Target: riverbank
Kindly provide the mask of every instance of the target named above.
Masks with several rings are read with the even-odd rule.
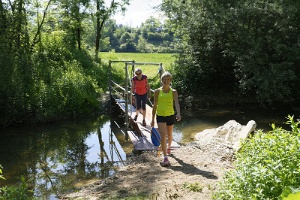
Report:
[[[161,167],[162,156],[157,156],[156,152],[148,152],[138,156],[128,158],[131,164],[122,168],[114,175],[104,180],[99,180],[91,182],[83,186],[78,187],[72,192],[60,195],[59,199],[126,199],[132,197],[135,199],[149,199],[164,200],[175,199],[188,200],[195,199],[212,200],[213,195],[217,189],[217,185],[223,178],[226,172],[234,168],[233,164],[234,158],[234,151],[225,143],[221,143],[217,141],[206,141],[204,137],[202,141],[194,141],[173,150],[169,159],[171,163],[171,167]],[[221,125],[235,116],[241,124],[246,124],[250,120],[260,121],[256,111],[253,115],[245,111],[234,110],[233,112],[221,109],[216,111],[209,109],[200,111],[201,116],[216,122],[220,119],[219,125]],[[194,108],[192,111],[193,115],[186,114],[186,120],[190,123],[189,116],[194,119],[196,115]],[[273,112],[279,113],[275,108],[263,113],[275,116]],[[286,114],[283,114],[279,120],[282,120]],[[267,120],[269,124],[275,120]],[[260,129],[263,123],[258,123]],[[205,115],[206,111],[210,115]]]
[[[156,199],[160,200],[171,199],[184,199],[182,200],[200,199],[211,200],[214,192],[217,188],[217,184],[221,181],[226,171],[233,169],[232,163],[234,155],[232,150],[223,145],[203,145],[203,143],[193,142],[172,151],[172,154],[169,158],[171,165],[170,167],[161,167],[160,162],[163,156],[157,156],[156,152],[148,152],[131,158],[131,164],[122,168],[118,173],[104,180],[95,181],[76,189],[76,191],[66,194],[61,195],[58,199],[123,199],[131,197],[141,197],[141,199]]]

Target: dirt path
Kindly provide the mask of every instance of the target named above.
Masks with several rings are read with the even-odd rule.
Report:
[[[216,189],[216,185],[222,178],[225,172],[232,169],[233,154],[232,150],[222,145],[205,145],[203,143],[195,142],[174,150],[169,158],[171,165],[170,167],[161,167],[160,163],[162,156],[158,157],[156,152],[151,152],[145,153],[136,157],[132,158],[132,164],[122,168],[118,173],[104,180],[98,181],[91,183],[86,186],[79,188],[77,192],[64,195],[59,199],[125,199],[126,197],[143,196],[147,199],[155,199],[160,200],[171,199],[190,200],[194,199],[201,200],[208,200],[212,199],[212,194]]]

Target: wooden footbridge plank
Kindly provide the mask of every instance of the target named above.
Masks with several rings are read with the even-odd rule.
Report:
[[[150,124],[152,119],[152,109],[153,108],[148,105],[146,105],[146,116],[145,120],[146,122],[146,126],[142,126],[142,119],[143,121],[142,113],[139,113],[138,117],[136,121],[134,121],[134,118],[136,114],[136,109],[133,105],[129,104],[128,105],[128,117],[130,122],[130,126],[135,130],[133,131],[127,131],[128,134],[134,146],[135,150],[158,150],[158,147],[154,146],[151,140],[151,128]],[[124,100],[116,99],[115,98],[116,103],[125,114],[126,110],[126,105]],[[172,144],[171,148],[177,148],[181,146],[177,143],[177,142],[173,141]],[[157,127],[156,120],[154,126],[158,131]]]

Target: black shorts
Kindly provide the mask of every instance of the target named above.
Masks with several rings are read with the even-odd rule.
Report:
[[[175,123],[175,115],[170,115],[172,116],[158,116],[156,117],[157,123],[166,123],[168,127],[169,126],[174,125]]]

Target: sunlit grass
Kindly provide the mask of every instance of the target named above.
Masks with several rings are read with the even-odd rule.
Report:
[[[146,65],[136,65],[135,68],[137,67],[141,69],[142,69],[143,73],[147,75],[150,79],[156,79],[158,73],[159,65],[149,65],[149,63],[154,63],[158,64],[162,63],[164,70],[169,70],[172,66],[175,60],[175,54],[157,53],[125,53],[105,52],[101,52],[100,57],[103,63],[104,62],[109,63],[110,59],[112,61],[133,61],[136,63],[143,63]],[[123,70],[125,67],[125,63],[121,62],[119,63],[112,63],[112,67],[118,69],[122,68]],[[128,66],[129,69],[131,69],[131,66]]]

